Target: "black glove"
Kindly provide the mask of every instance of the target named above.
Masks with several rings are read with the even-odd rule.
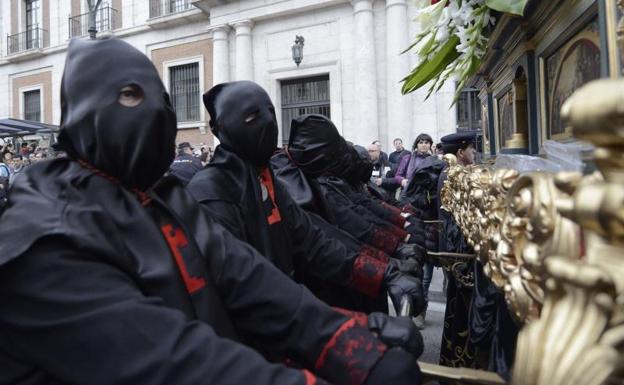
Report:
[[[369,373],[364,385],[421,385],[421,374],[417,363],[413,356],[400,348],[395,347],[388,350]]]
[[[423,352],[424,346],[423,337],[416,326],[409,317],[391,317],[383,313],[375,312],[368,315],[368,326],[370,331],[375,332],[380,340],[389,347],[400,347],[412,354],[417,359]]]
[[[392,258],[389,259],[389,263],[396,267],[400,272],[404,273],[417,278],[422,279],[423,275],[423,270],[422,263],[415,259],[410,257],[403,260]]]
[[[424,264],[427,260],[427,255],[426,251],[422,246],[415,244],[400,244],[392,255],[393,258],[400,260],[404,260],[413,259],[417,261],[421,264]]]
[[[425,302],[423,292],[422,284],[420,279],[401,272],[394,266],[392,264],[388,264],[384,273],[384,284],[398,314],[400,314],[401,300],[403,296],[407,296],[411,303],[412,314],[418,314],[421,312]]]

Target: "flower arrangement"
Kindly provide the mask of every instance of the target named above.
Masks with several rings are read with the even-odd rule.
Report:
[[[403,79],[402,94],[408,94],[431,82],[427,98],[434,92],[438,91],[448,79],[453,78],[458,81],[456,99],[469,78],[475,74],[485,53],[488,41],[484,34],[486,27],[495,23],[495,19],[491,14],[492,10],[522,15],[528,0],[417,0],[418,14],[415,20],[420,26],[421,33],[417,35],[413,43],[403,53],[415,49],[419,59],[419,63],[408,76]]]

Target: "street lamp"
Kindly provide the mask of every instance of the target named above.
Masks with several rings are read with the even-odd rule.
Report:
[[[87,3],[89,11],[89,26],[88,31],[91,39],[95,39],[97,33],[96,22],[96,18],[97,12],[103,0],[87,0]]]
[[[303,52],[304,40],[303,36],[296,35],[295,43],[292,47],[292,54],[293,60],[296,64],[298,68],[301,62],[302,62],[303,56]]]

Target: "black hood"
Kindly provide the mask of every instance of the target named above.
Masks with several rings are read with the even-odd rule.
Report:
[[[278,130],[274,107],[269,96],[263,88],[250,80],[218,84],[203,95],[203,101],[211,117],[210,124],[213,133],[220,141],[222,146],[258,167],[266,166],[277,148]]]
[[[353,145],[347,145],[346,151],[340,156],[334,159],[329,168],[329,173],[345,180],[351,184],[356,185],[361,183],[362,175],[368,172],[370,178],[370,174],[372,171],[372,163],[365,164],[361,159],[356,149]]]
[[[374,169],[374,165],[370,156],[367,149],[359,145],[355,145],[354,149],[357,155],[357,161],[356,159],[357,167],[357,175],[356,177],[360,183],[365,183],[369,181],[372,175]]]
[[[123,185],[143,190],[152,186],[166,171],[174,158],[175,140],[177,129],[175,115],[164,87],[154,66],[146,56],[125,42],[112,38],[93,40],[72,40],[69,46],[61,88],[61,128],[58,139],[58,147],[73,158],[85,161],[108,174],[119,179]],[[134,86],[141,89],[144,100],[135,107],[127,107],[119,104],[120,90],[126,86]]]
[[[300,116],[292,120],[291,129],[288,147],[288,152],[293,161],[306,175],[314,177],[321,175],[327,172],[331,172],[333,167],[338,163],[342,157],[348,156],[348,147],[345,141],[340,135],[334,124],[326,117],[322,115],[311,114]]]

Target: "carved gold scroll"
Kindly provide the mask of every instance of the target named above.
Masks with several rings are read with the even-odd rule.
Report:
[[[449,157],[448,180],[443,188],[441,199],[443,208],[452,213],[491,281],[504,292],[509,309],[524,326],[519,336],[512,380],[513,385],[548,385],[567,384],[590,385],[624,383],[624,80],[598,80],[578,90],[563,106],[562,115],[578,139],[590,142],[595,146],[594,162],[599,170],[593,174],[565,173],[552,174],[536,172],[520,175],[512,170],[498,170],[483,166],[461,166]]]

